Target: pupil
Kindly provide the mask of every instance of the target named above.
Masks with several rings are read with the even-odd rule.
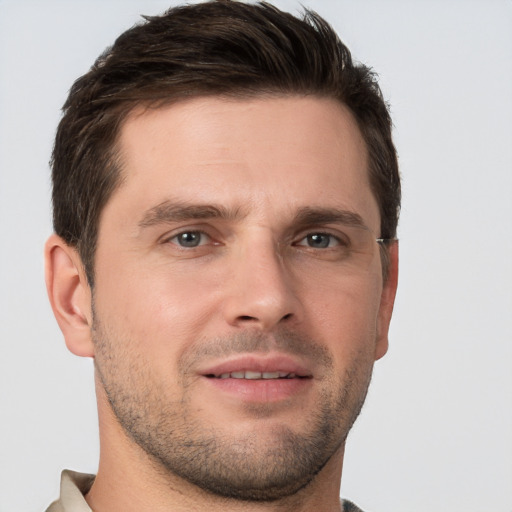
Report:
[[[184,233],[180,235],[179,234],[179,239],[180,245],[187,247],[195,247],[199,244],[200,238],[200,234],[196,232],[187,232],[189,233]]]
[[[309,242],[311,246],[323,248],[327,248],[329,245],[329,236],[320,234],[314,234],[312,235],[308,235]]]

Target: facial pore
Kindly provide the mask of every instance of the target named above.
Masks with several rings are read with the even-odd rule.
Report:
[[[206,491],[222,497],[253,501],[273,501],[291,495],[308,485],[343,443],[363,404],[371,377],[373,354],[371,350],[359,350],[342,375],[336,374],[332,357],[328,349],[299,333],[283,329],[271,336],[255,331],[246,331],[224,338],[198,341],[186,350],[178,363],[175,383],[181,391],[180,398],[168,402],[162,383],[157,382],[144,356],[132,353],[130,340],[117,338],[107,322],[95,313],[93,330],[96,349],[95,365],[114,414],[127,435],[144,450],[157,465]],[[194,383],[194,369],[202,362],[212,357],[225,357],[238,353],[266,353],[272,348],[288,354],[301,356],[319,368],[319,397],[314,410],[301,411],[309,416],[305,429],[297,429],[291,424],[276,422],[265,433],[256,427],[235,435],[213,427],[196,415],[191,400]],[[272,418],[279,406],[275,404],[246,404],[244,412],[262,422]]]

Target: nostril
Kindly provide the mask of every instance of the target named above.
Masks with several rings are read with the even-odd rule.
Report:
[[[247,315],[242,315],[237,318],[241,321],[256,321],[259,320],[255,317]],[[285,315],[281,318],[281,321],[290,319],[293,315],[294,314],[290,313]]]
[[[239,322],[240,321],[258,321],[258,318],[248,315],[242,315],[238,317]],[[293,315],[294,314],[290,313],[285,315],[281,318],[281,321],[285,321],[291,318]]]

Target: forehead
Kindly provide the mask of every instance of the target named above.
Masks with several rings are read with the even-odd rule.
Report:
[[[243,208],[260,216],[292,214],[297,208],[324,206],[340,207],[361,213],[372,227],[379,228],[378,209],[369,187],[366,147],[353,116],[343,105],[333,99],[282,96],[278,97],[235,100],[215,97],[199,98],[155,109],[136,109],[126,120],[121,129],[118,144],[124,180],[107,205],[106,210],[127,207],[133,212],[143,212],[167,200],[196,204],[220,204]]]

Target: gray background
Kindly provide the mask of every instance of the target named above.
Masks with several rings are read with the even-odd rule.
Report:
[[[508,0],[420,1],[312,0],[304,2],[332,22],[357,59],[378,70],[384,92],[391,105],[403,177],[404,197],[401,225],[401,277],[388,355],[377,364],[371,391],[362,415],[349,438],[341,492],[371,512],[512,511],[512,148],[512,2]],[[139,13],[157,14],[170,4],[155,0],[91,1],[0,1],[0,423],[0,511],[40,511],[57,496],[60,470],[65,467],[94,473],[98,456],[96,416],[91,362],[68,354],[47,302],[43,279],[42,246],[50,231],[48,162],[59,110],[72,83],[119,33],[137,21]],[[297,11],[297,1],[274,1],[290,11]]]

